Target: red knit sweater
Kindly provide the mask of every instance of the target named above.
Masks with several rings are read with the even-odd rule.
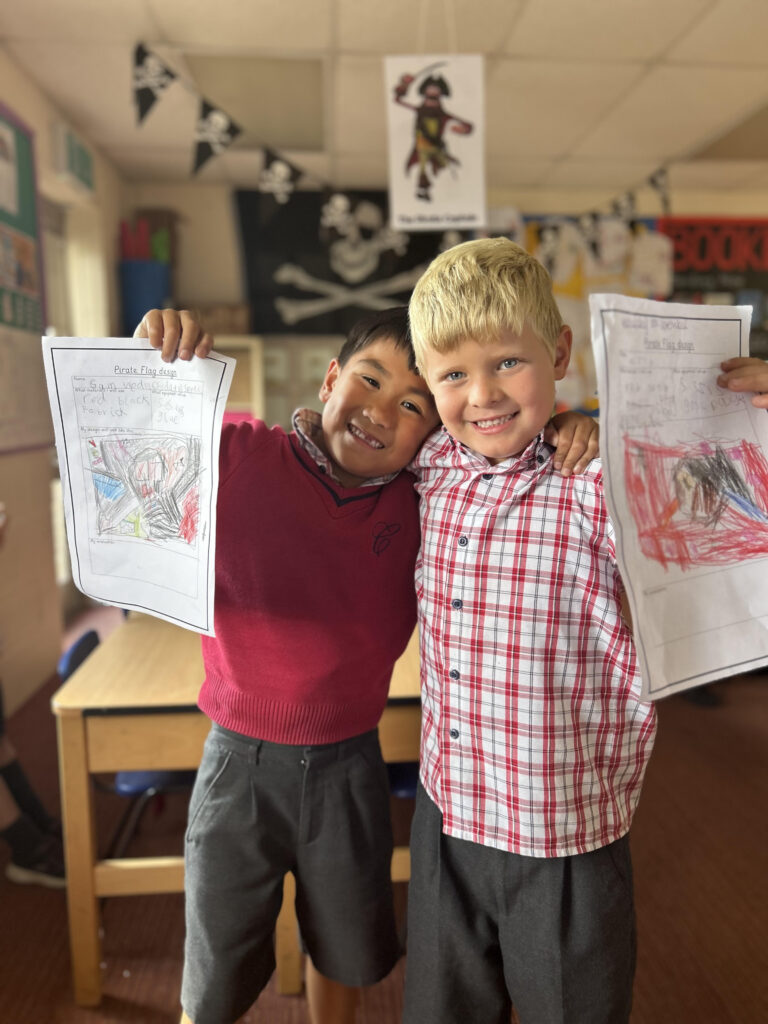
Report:
[[[218,725],[256,738],[292,744],[332,743],[375,728],[385,705],[393,665],[405,647],[415,626],[414,564],[419,544],[418,512],[412,477],[404,472],[385,485],[345,489],[330,478],[301,445],[295,433],[248,422],[222,428],[217,519],[215,638],[202,638],[206,677],[199,698],[200,709]]]

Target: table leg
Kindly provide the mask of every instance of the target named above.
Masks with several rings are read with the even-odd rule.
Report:
[[[80,715],[58,714],[57,720],[60,781],[66,867],[70,946],[75,1002],[83,1006],[97,1006],[101,998],[99,911],[93,872],[96,861],[96,843],[91,780],[89,775],[85,725],[85,719]]]

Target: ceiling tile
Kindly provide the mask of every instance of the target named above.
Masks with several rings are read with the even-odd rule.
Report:
[[[147,115],[141,125],[137,125],[132,89],[132,56],[130,48],[120,45],[82,44],[71,42],[29,42],[9,44],[9,49],[48,96],[54,97],[57,105],[72,122],[73,127],[82,131],[96,145],[109,141],[131,143],[139,147],[160,143],[168,145],[181,144],[193,135],[200,99],[179,80],[171,84]]]
[[[46,0],[24,0],[23,4],[4,3],[0,17],[0,40],[67,40],[85,43],[96,40],[106,43],[117,42],[133,44],[156,32],[156,24],[148,9],[148,4],[126,3],[122,0],[69,0],[57,3]]]
[[[758,70],[739,70],[711,67],[678,67],[659,67],[648,74],[573,151],[573,156],[650,159],[659,162],[682,157],[717,136],[768,100],[768,76]]]
[[[336,150],[349,154],[358,153],[386,154],[385,91],[383,64],[381,58],[353,57],[341,57],[336,63],[333,90],[333,135],[330,141]]]
[[[147,0],[158,27],[157,38],[176,41],[184,50],[213,53],[222,51],[242,54],[279,51],[287,56],[302,52],[317,52],[331,45],[332,0],[310,0],[300,5],[284,0],[184,0]]]
[[[642,65],[629,63],[610,67],[577,63],[500,59],[489,62],[487,73],[487,117],[486,134],[488,149],[491,156],[516,155],[528,157],[557,156],[567,153],[611,106],[617,93],[622,94],[643,72]]]
[[[658,167],[654,162],[638,160],[632,161],[613,161],[605,159],[591,160],[569,158],[558,162],[547,176],[544,182],[547,186],[583,187],[592,186],[604,187],[618,191],[633,189],[643,184]]]
[[[529,160],[524,157],[519,158],[511,157],[488,157],[486,161],[486,180],[489,188],[519,187],[533,187],[540,184],[556,163],[554,159]]]
[[[665,57],[671,61],[694,61],[712,63],[730,63],[743,66],[747,64],[768,65],[768,49],[765,44],[768,33],[768,4],[763,0],[721,0],[708,13],[692,26],[688,34],[669,50]]]
[[[701,188],[718,190],[751,187],[768,174],[768,161],[748,160],[744,161],[697,160],[672,164],[669,168],[669,184],[672,189]]]
[[[242,138],[238,138],[238,145],[253,145],[266,144],[276,148],[322,149],[324,133],[324,63],[318,58],[290,59],[274,57],[186,55],[186,64],[197,89],[210,102],[224,110],[243,130]]]
[[[430,54],[447,52],[452,53],[494,52],[509,30],[523,5],[521,0],[454,0],[450,3],[432,3],[428,0],[388,0],[387,4],[376,0],[338,0],[338,46],[345,51],[367,51],[392,55],[413,53]]]
[[[712,0],[596,0],[565,2],[561,0],[530,0],[505,44],[504,50],[509,54],[589,60],[603,58],[611,62],[625,60],[650,60],[661,54],[679,35],[711,6]]]

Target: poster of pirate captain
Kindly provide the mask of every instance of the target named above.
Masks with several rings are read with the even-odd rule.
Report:
[[[475,55],[388,56],[385,60],[385,81],[387,101],[389,146],[389,193],[390,223],[393,228],[409,231],[455,229],[480,229],[486,226],[484,143],[483,58]]]

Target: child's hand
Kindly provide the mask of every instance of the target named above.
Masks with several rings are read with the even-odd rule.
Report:
[[[572,411],[565,411],[553,417],[545,429],[544,437],[547,442],[556,445],[554,464],[563,476],[584,472],[590,461],[599,454],[599,427],[596,420],[583,414]]]
[[[195,355],[202,358],[206,357],[213,347],[213,337],[205,332],[196,313],[185,310],[178,311],[171,309],[160,310],[154,309],[146,313],[134,332],[134,337],[148,338],[152,347],[162,350],[162,358],[166,363],[171,361],[177,356],[183,360],[189,360]]]
[[[7,525],[8,519],[4,502],[0,502],[0,545],[1,547],[5,536],[5,530]]]
[[[768,408],[768,364],[764,360],[752,357],[737,357],[721,362],[721,368],[724,372],[717,378],[717,384],[721,387],[737,392],[756,392],[751,399],[751,403],[758,408]]]

